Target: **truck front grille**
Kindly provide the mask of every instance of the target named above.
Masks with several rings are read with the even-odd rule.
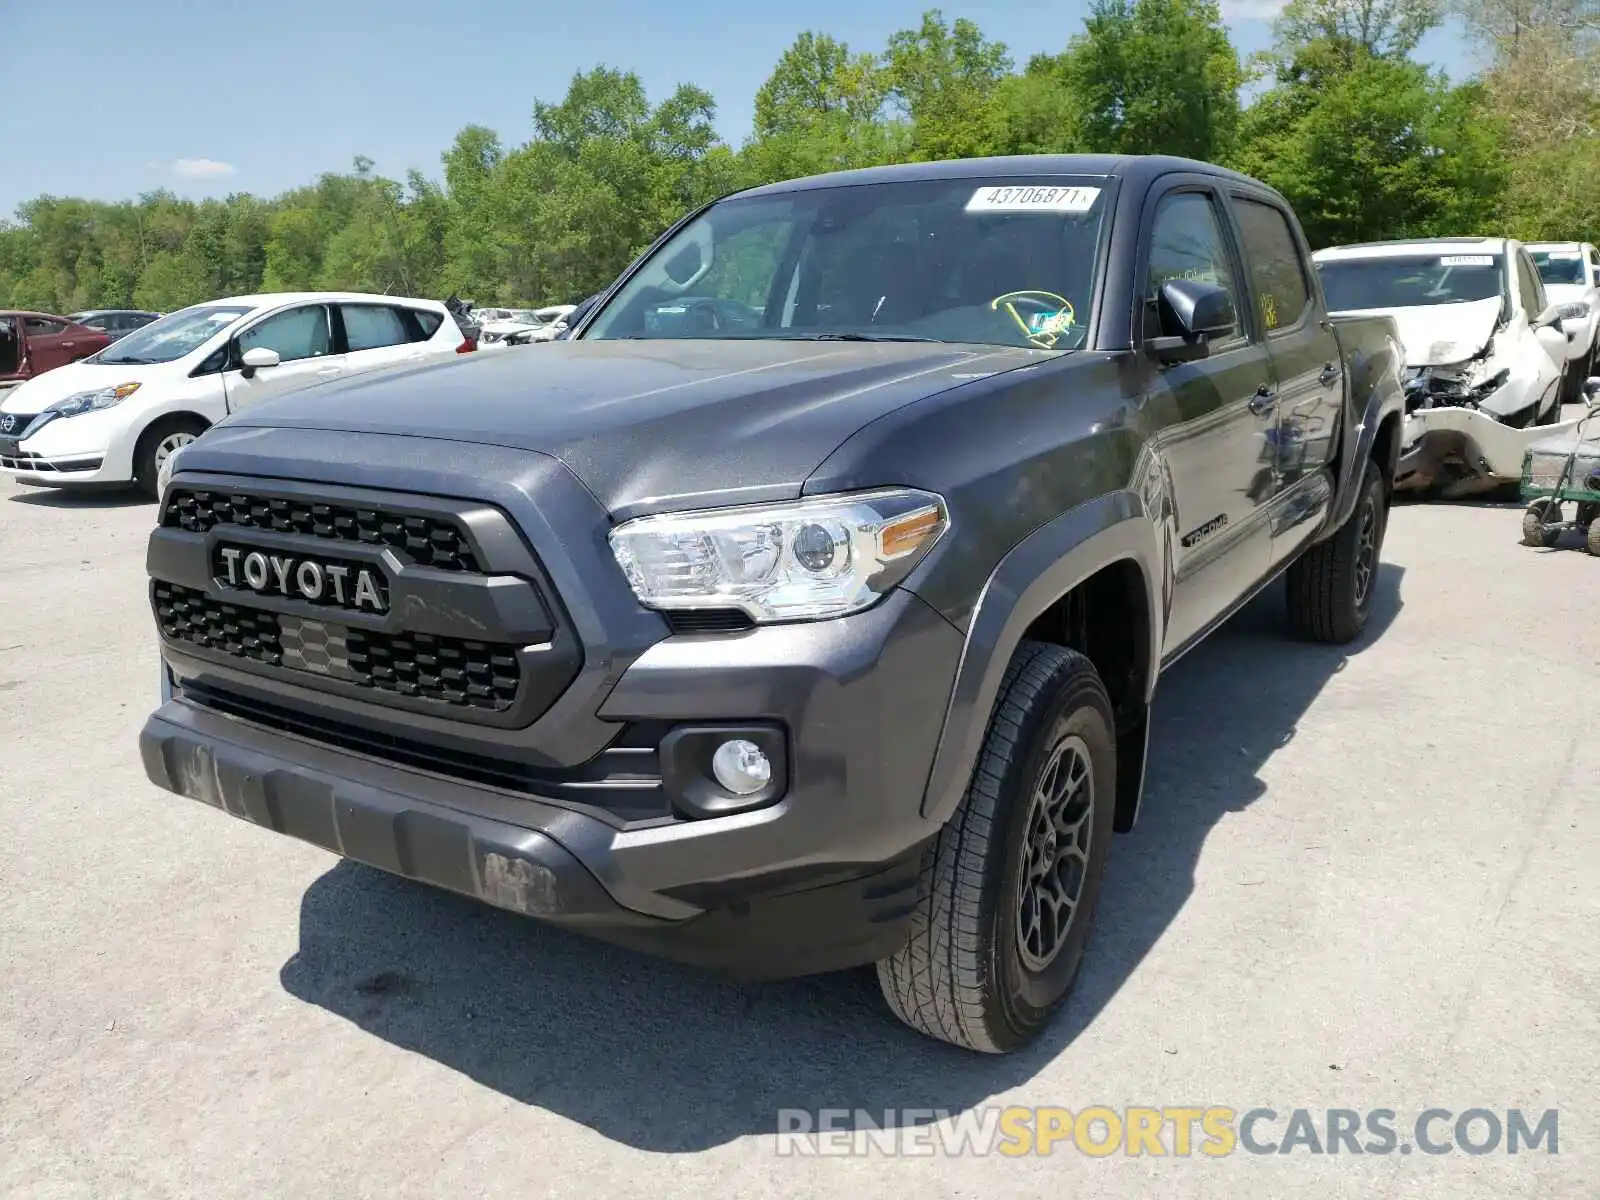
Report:
[[[414,633],[390,634],[247,608],[213,600],[203,592],[158,580],[152,582],[152,600],[160,630],[168,638],[239,658],[338,680],[369,689],[464,708],[504,712],[515,704],[521,685],[521,666],[514,645]]]
[[[462,530],[454,522],[437,517],[232,491],[177,489],[171,492],[163,511],[162,525],[202,534],[220,524],[355,543],[390,547],[422,566],[478,574],[482,569]]]

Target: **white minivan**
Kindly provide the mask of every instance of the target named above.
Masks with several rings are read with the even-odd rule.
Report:
[[[0,471],[30,483],[62,487],[134,485],[154,496],[161,467],[169,455],[229,413],[303,387],[380,369],[446,359],[474,349],[443,303],[429,300],[355,293],[285,293],[225,298],[178,310],[124,337],[94,355],[29,380],[0,398]]]

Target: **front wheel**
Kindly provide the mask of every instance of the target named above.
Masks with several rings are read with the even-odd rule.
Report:
[[[1093,665],[1082,655],[1058,646],[1025,640],[1008,667],[975,771],[963,800],[924,858],[921,891],[908,944],[876,967],[887,1004],[902,1021],[926,1035],[975,1051],[1002,1054],[1020,1047],[1039,1033],[1063,1005],[1080,967],[1112,837],[1117,770],[1113,712],[1107,693]]]
[[[208,426],[198,417],[179,415],[160,420],[151,425],[140,438],[134,454],[134,484],[138,490],[151,497],[157,497],[160,469],[170,455],[199,437]]]
[[[1290,623],[1297,635],[1311,640],[1335,644],[1349,643],[1361,634],[1370,618],[1388,515],[1387,495],[1377,463],[1368,461],[1355,507],[1346,522],[1330,537],[1308,548],[1285,572]]]

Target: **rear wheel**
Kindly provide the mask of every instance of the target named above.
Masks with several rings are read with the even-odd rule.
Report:
[[[152,424],[140,438],[134,454],[134,483],[138,490],[153,498],[157,495],[160,468],[172,453],[193,441],[208,427],[199,417],[180,415],[162,419]]]
[[[1305,551],[1285,572],[1290,623],[1299,636],[1326,643],[1341,644],[1354,640],[1364,630],[1371,612],[1388,513],[1387,494],[1377,464],[1369,461],[1363,474],[1362,488],[1352,514],[1335,534]]]
[[[1586,548],[1589,554],[1600,557],[1600,518],[1595,518],[1589,525],[1586,532]]]
[[[1018,1048],[1039,1033],[1062,1006],[1079,971],[1112,837],[1117,765],[1112,707],[1094,666],[1082,655],[1055,645],[1024,641],[1010,663],[967,794],[924,858],[921,892],[909,942],[897,954],[878,963],[878,978],[887,1003],[901,1020],[926,1035],[976,1051],[999,1054]]]

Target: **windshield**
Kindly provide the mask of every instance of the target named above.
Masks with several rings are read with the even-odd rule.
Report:
[[[1505,294],[1501,256],[1488,254],[1434,254],[1364,259],[1338,259],[1317,264],[1330,311],[1342,311],[1442,305],[1503,298]]]
[[[1577,247],[1569,249],[1541,250],[1529,251],[1544,284],[1584,285],[1585,281],[1582,253]]]
[[[225,305],[200,305],[178,311],[144,326],[127,335],[96,356],[95,361],[104,364],[151,364],[171,362],[183,357],[201,346],[214,335],[255,309],[249,306]]]
[[[801,338],[964,342],[1068,350],[1083,345],[1112,181],[1052,177],[1035,179],[956,179],[853,185],[723,201],[699,216],[661,246],[583,331],[583,340],[625,338]]]

